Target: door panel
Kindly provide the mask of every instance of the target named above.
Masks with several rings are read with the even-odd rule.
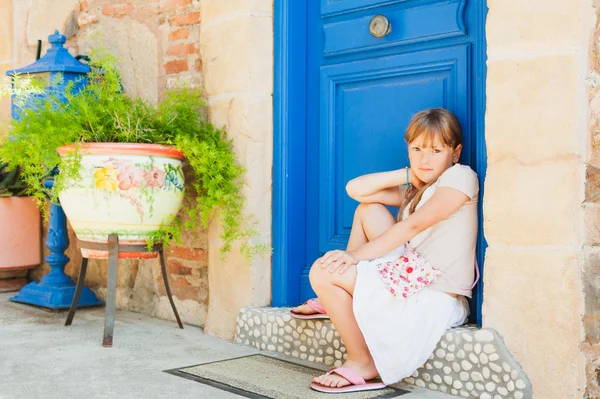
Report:
[[[354,213],[357,203],[346,195],[345,186],[348,181],[363,174],[400,168],[408,164],[406,144],[404,140],[404,132],[412,115],[423,109],[434,107],[445,107],[467,120],[467,103],[460,100],[459,92],[465,92],[468,85],[467,48],[463,46],[447,49],[325,66],[321,70],[319,165],[319,215],[319,252],[323,253],[335,249],[344,248],[349,236]]]
[[[425,6],[420,2],[411,1],[403,3],[404,8],[394,7],[369,9],[367,14],[353,14],[344,19],[337,18],[324,23],[324,50],[325,56],[339,55],[371,49],[375,49],[466,34],[463,12],[466,0],[439,0],[434,2],[430,2]],[[389,20],[391,26],[391,32],[383,38],[375,38],[369,32],[369,24],[372,18],[380,12]]]

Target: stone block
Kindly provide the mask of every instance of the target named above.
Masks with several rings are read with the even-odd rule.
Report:
[[[600,248],[588,248],[584,251],[583,261],[582,280],[585,305],[585,316],[597,316],[600,312]],[[589,338],[600,340],[600,335],[591,335],[587,334]],[[588,333],[589,329],[588,323],[586,323],[586,333]]]
[[[205,92],[209,98],[215,95],[230,92],[251,92],[255,94],[272,94],[273,74],[273,32],[272,19],[255,17],[237,18],[224,21],[206,28],[203,26],[200,41],[201,56],[203,60],[203,72],[205,76]],[[227,46],[222,45],[227,42]]]
[[[583,321],[585,334],[585,338],[587,342],[592,344],[596,344],[600,343],[600,312],[593,314],[587,314],[583,317]],[[586,293],[586,308],[588,303],[588,298]]]
[[[578,371],[583,368],[580,356],[580,348],[582,333],[582,294],[579,288],[578,253],[559,249],[534,251],[495,249],[493,245],[487,249],[484,279],[485,292],[483,308],[483,326],[495,329],[502,336],[507,347],[528,376],[534,389],[534,397],[548,399],[569,399],[582,398],[578,392],[580,377]]]
[[[584,244],[589,245],[596,246],[600,246],[600,205],[596,204],[584,203],[583,206],[584,217],[583,221],[584,225]]]
[[[484,210],[484,232],[489,245],[546,245],[569,246],[576,245],[580,242],[579,231],[582,222],[580,214],[583,197],[583,186],[579,163],[575,161],[544,163],[529,166],[525,166],[512,159],[507,159],[501,162],[489,163],[485,183]]]
[[[142,98],[154,104],[158,101],[158,51],[157,36],[146,25],[128,17],[118,18],[105,18],[88,28],[86,35],[79,35],[78,44],[81,52],[88,55],[91,48],[99,47],[110,51],[117,59],[117,66],[121,73],[122,81],[126,94],[135,98]]]
[[[48,35],[52,34],[57,29],[63,33],[73,18],[77,18],[79,13],[80,5],[78,0],[33,0],[29,9],[26,28],[26,37],[28,46],[37,46],[37,40],[41,40],[47,42]]]
[[[585,202],[595,204],[600,203],[600,168],[590,165],[586,165],[585,184]]]
[[[213,296],[208,305],[208,312],[204,332],[210,335],[214,335],[225,339],[232,340],[235,334],[236,318],[242,308],[250,306],[265,306],[270,303],[271,295],[271,276],[270,257],[264,258],[255,258],[251,261],[241,254],[239,243],[235,244],[230,252],[223,258],[220,253],[222,242],[220,238],[221,228],[218,219],[213,219],[208,228],[209,253],[208,282],[211,292],[228,293],[225,295]]]
[[[216,19],[225,19],[229,17],[243,14],[246,15],[258,15],[272,17],[273,13],[273,0],[230,0],[226,1],[218,0],[205,0],[201,2],[201,10],[204,22],[209,23]]]
[[[596,344],[591,345],[587,343],[583,345],[583,352],[587,360],[586,369],[587,385],[584,397],[592,399],[593,398],[600,398],[600,345]]]
[[[579,75],[578,58],[577,54],[557,54],[524,59],[492,61],[488,63],[486,121],[486,141],[489,163],[508,157],[515,157],[521,161],[528,162],[578,156],[581,128],[581,121],[579,107]]]
[[[272,99],[270,95],[259,95],[255,96],[228,96],[222,97],[210,102],[209,106],[212,123],[219,127],[226,127],[229,137],[233,138],[238,137],[246,137],[253,141],[259,142],[272,141],[273,121],[273,112]]]
[[[203,327],[206,319],[207,309],[206,304],[198,302],[194,300],[181,300],[178,298],[173,298],[181,319],[184,324],[192,325],[196,326]],[[160,296],[151,314],[152,316],[168,320],[175,321],[174,315],[167,297],[165,296]]]
[[[61,33],[66,36],[67,39],[72,37],[76,35],[77,34],[79,29],[78,22],[78,17],[75,11],[73,11],[70,16],[65,23],[63,29]]]
[[[589,1],[548,0],[530,0],[525,2],[518,0],[487,0],[488,10],[486,29],[488,45],[488,53],[491,59],[498,53],[516,52],[521,53],[532,51],[537,52],[545,50],[570,50],[583,45],[587,39],[590,32],[593,10]]]
[[[12,61],[13,53],[13,13],[12,0],[0,0],[0,38],[3,38],[0,41],[0,62]]]

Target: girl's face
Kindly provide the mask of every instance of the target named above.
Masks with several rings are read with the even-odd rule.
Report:
[[[456,149],[453,149],[442,142],[436,134],[433,142],[425,144],[425,135],[422,134],[408,144],[409,157],[411,168],[417,178],[426,184],[436,180],[446,170],[458,162],[463,145],[458,145]]]

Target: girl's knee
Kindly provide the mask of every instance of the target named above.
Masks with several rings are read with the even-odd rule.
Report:
[[[379,212],[383,210],[387,210],[386,206],[380,203],[360,203],[356,209],[355,213],[360,214],[364,214],[376,212]]]
[[[309,275],[309,280],[314,291],[316,291],[319,287],[329,284],[330,277],[330,273],[326,270],[321,267],[321,258],[318,258],[313,264],[310,270]]]

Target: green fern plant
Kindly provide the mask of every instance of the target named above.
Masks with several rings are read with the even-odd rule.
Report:
[[[244,169],[236,160],[231,141],[224,130],[216,128],[206,120],[206,106],[200,90],[183,87],[167,91],[158,105],[154,106],[140,99],[129,98],[123,91],[114,59],[104,53],[100,58],[92,54],[92,72],[87,75],[88,82],[84,89],[76,92],[74,81],[68,84],[62,100],[56,95],[40,96],[37,90],[23,90],[10,92],[19,103],[29,105],[20,109],[20,119],[12,122],[8,130],[8,138],[0,148],[0,156],[12,167],[21,166],[21,173],[29,188],[29,194],[36,198],[43,213],[45,199],[49,196],[56,202],[67,178],[79,175],[80,162],[67,162],[57,155],[57,148],[68,144],[96,142],[149,143],[175,146],[184,153],[189,172],[183,210],[171,225],[163,226],[149,241],[149,245],[157,241],[169,246],[171,239],[179,243],[182,231],[196,228],[199,222],[206,227],[212,216],[219,215],[223,231],[222,255],[229,251],[234,242],[240,241],[242,250],[248,257],[271,252],[270,245],[251,244],[250,240],[258,235],[250,217],[243,213],[244,199],[241,193]],[[43,180],[56,165],[60,171],[51,193],[44,187]],[[21,88],[27,85],[13,85]]]

